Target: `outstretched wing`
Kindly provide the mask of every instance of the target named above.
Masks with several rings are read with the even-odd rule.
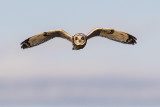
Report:
[[[29,48],[35,46],[36,46],[49,40],[55,37],[60,37],[68,40],[72,42],[72,36],[69,35],[69,34],[62,30],[54,30],[52,31],[44,32],[31,37],[22,42],[21,45],[22,45],[21,48],[26,49],[24,48]]]
[[[111,29],[97,28],[92,31],[87,35],[87,39],[89,39],[93,37],[98,36],[105,37],[112,40],[120,42],[127,44],[134,44],[132,45],[136,44],[136,40],[138,40],[133,36],[124,32],[119,31]]]

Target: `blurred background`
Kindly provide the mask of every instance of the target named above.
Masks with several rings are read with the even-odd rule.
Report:
[[[159,43],[160,36],[159,32],[160,24],[160,0],[86,0],[24,0],[1,0],[0,3],[0,24],[1,34],[0,51],[0,106],[3,107],[48,107],[52,106],[59,107],[103,107],[138,106],[147,106],[155,107],[160,105],[160,41]],[[103,38],[97,37],[89,40],[86,46],[83,50],[75,51],[72,50],[72,44],[66,40],[60,38],[56,38],[36,47],[24,50],[20,49],[20,43],[24,40],[36,34],[51,30],[62,29],[73,36],[76,33],[82,33],[87,34],[96,27],[103,28],[110,28],[126,32],[138,38],[136,45],[126,45]]]

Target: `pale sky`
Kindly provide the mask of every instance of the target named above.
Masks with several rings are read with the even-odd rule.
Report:
[[[158,105],[160,101],[160,44],[159,40],[160,16],[160,0],[93,0],[65,0],[28,0],[24,1],[20,0],[4,0],[0,2],[0,11],[1,15],[0,26],[1,32],[0,59],[0,104],[35,104],[72,105],[79,105],[83,104],[90,105],[103,105],[118,104],[122,105],[126,104],[133,105],[141,105]],[[136,45],[129,45],[123,44],[103,38],[98,37],[88,40],[86,47],[82,50],[76,51],[72,51],[72,43],[60,38],[56,38],[36,47],[24,50],[20,49],[20,43],[24,40],[36,34],[51,30],[62,29],[73,36],[76,33],[82,33],[87,34],[96,27],[105,28],[110,28],[126,32],[133,35],[138,39]]]

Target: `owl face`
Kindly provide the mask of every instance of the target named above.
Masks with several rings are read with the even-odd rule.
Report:
[[[76,34],[73,38],[74,41],[73,41],[75,45],[76,45],[80,46],[78,45],[84,45],[86,42],[86,36],[84,34],[80,33],[78,34]]]

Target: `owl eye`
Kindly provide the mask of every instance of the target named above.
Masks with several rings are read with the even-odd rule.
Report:
[[[78,37],[75,37],[75,40],[78,40]]]
[[[84,37],[80,38],[83,40],[84,40]]]

